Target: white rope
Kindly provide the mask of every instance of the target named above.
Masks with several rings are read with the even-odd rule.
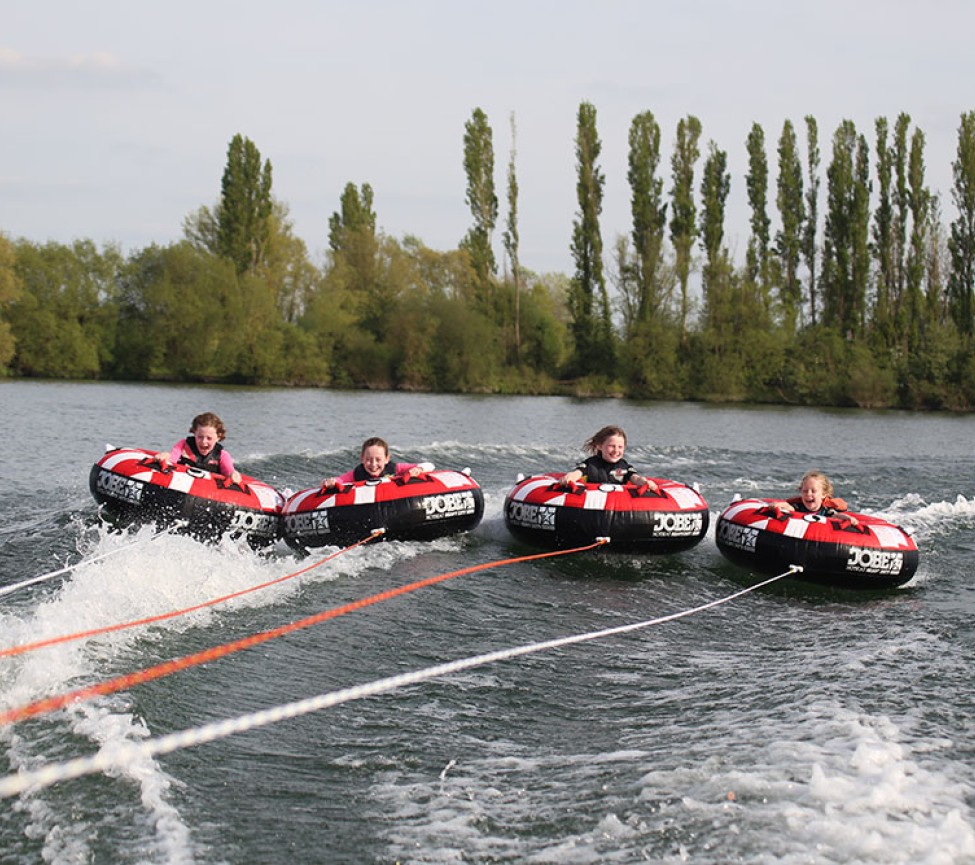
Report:
[[[4,596],[20,589],[55,577],[69,572],[82,565],[91,564],[99,561],[143,543],[147,543],[159,537],[172,531],[175,525],[157,532],[145,540],[139,539],[115,549],[89,559],[84,559],[76,563],[51,572],[44,574],[7,586],[0,588],[0,596]]]
[[[143,759],[203,744],[352,701],[378,695],[400,688],[476,667],[533,653],[625,633],[676,620],[726,603],[802,570],[801,566],[793,565],[785,572],[727,596],[691,609],[649,620],[505,649],[457,660],[347,688],[244,715],[215,722],[142,742],[126,742],[106,746],[94,755],[18,772],[0,779],[0,798],[14,796],[29,789],[35,791],[60,782],[99,772],[122,769]]]

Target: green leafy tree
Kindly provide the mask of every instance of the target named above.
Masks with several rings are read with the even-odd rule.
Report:
[[[711,140],[702,173],[701,194],[701,243],[704,253],[702,280],[705,306],[705,327],[719,334],[731,335],[727,328],[729,322],[727,315],[730,310],[730,298],[722,294],[730,287],[727,278],[730,267],[730,261],[724,241],[724,229],[727,198],[730,192],[730,177],[727,167],[727,153],[721,150]]]
[[[275,222],[275,203],[272,196],[272,169],[269,159],[262,163],[260,152],[251,140],[238,134],[230,142],[225,169],[222,176],[220,201],[212,208],[203,206],[183,220],[184,237],[196,247],[232,261],[238,274],[259,270],[265,266]]]
[[[467,182],[465,200],[470,208],[474,221],[461,245],[469,251],[480,288],[479,297],[483,303],[489,305],[493,300],[493,281],[496,274],[496,263],[492,245],[492,238],[498,214],[498,200],[495,192],[493,134],[484,111],[477,107],[465,125],[464,146],[464,166]]]
[[[893,302],[897,294],[897,269],[895,265],[893,193],[893,175],[894,153],[888,142],[888,119],[881,117],[875,120],[876,145],[877,203],[875,207],[872,232],[874,253],[877,264],[877,275],[874,308],[874,320],[881,346],[886,346],[893,342]]]
[[[869,158],[869,146],[865,137],[861,135],[857,137],[855,158],[853,230],[853,287],[852,308],[855,314],[854,321],[856,332],[861,334],[866,326],[867,296],[870,273],[870,245],[869,238],[871,185]]]
[[[628,177],[631,193],[631,230],[629,238],[619,237],[615,245],[616,273],[614,280],[617,288],[625,335],[622,351],[626,381],[631,392],[640,397],[672,397],[681,393],[682,387],[677,350],[679,337],[671,303],[674,287],[674,272],[665,259],[664,243],[667,226],[667,205],[664,199],[663,178],[659,175],[661,130],[652,112],[646,111],[634,117],[629,128]]]
[[[806,216],[803,195],[802,165],[799,156],[797,138],[791,121],[785,120],[778,144],[778,173],[776,202],[782,229],[776,234],[775,249],[782,275],[780,290],[780,301],[783,327],[789,336],[795,332],[802,306],[802,291],[799,273]]]
[[[906,278],[905,295],[898,323],[898,329],[904,342],[907,353],[917,352],[919,346],[924,316],[924,283],[928,268],[927,263],[929,244],[930,216],[932,201],[932,195],[925,182],[924,154],[925,138],[921,129],[915,129],[912,138],[908,175],[908,204],[911,215],[911,229],[906,264]]]
[[[233,262],[238,274],[255,270],[263,264],[270,235],[270,222],[272,214],[272,168],[269,160],[261,161],[261,155],[255,144],[249,139],[237,134],[230,142],[225,170],[221,182],[221,197],[216,216],[216,240],[219,253]]]
[[[516,172],[516,129],[514,112],[510,114],[511,148],[507,174],[507,193],[508,209],[506,227],[503,233],[503,243],[511,268],[514,299],[514,352],[517,363],[521,361],[521,307],[522,279],[519,255],[518,200],[519,189]]]
[[[900,404],[906,406],[922,406],[936,409],[957,408],[963,404],[963,397],[957,385],[958,359],[963,354],[961,337],[949,313],[946,291],[947,251],[946,237],[938,196],[932,195],[930,202],[927,237],[924,309],[921,330],[921,342],[909,360],[910,386],[901,389]]]
[[[818,207],[820,183],[819,171],[820,167],[820,152],[818,142],[818,123],[812,115],[806,115],[805,120],[807,139],[807,183],[805,197],[807,216],[802,236],[802,255],[808,271],[808,286],[810,309],[810,322],[814,327],[817,322],[818,267],[817,269],[818,253],[817,235],[818,225]]]
[[[525,367],[548,379],[555,379],[559,374],[565,362],[568,350],[568,329],[564,318],[565,300],[568,290],[568,278],[563,274],[551,274],[546,277],[528,276],[523,308],[523,359]]]
[[[367,182],[359,188],[348,182],[340,199],[340,210],[332,214],[329,221],[329,239],[333,276],[342,282],[344,290],[354,299],[355,311],[360,323],[376,337],[381,338],[386,331],[390,310],[387,304],[388,297],[383,288],[381,277],[381,257],[382,239],[376,233],[376,214],[373,208],[373,189]]]
[[[568,301],[575,347],[574,372],[582,376],[610,374],[615,359],[608,298],[603,270],[602,254],[603,250],[599,219],[602,208],[604,177],[598,163],[601,147],[596,128],[596,110],[589,102],[582,102],[578,112],[576,147],[578,216],[574,222],[571,248],[575,263],[575,273],[571,283]]]
[[[722,393],[725,398],[743,398],[741,371],[737,362],[738,342],[743,336],[735,327],[742,297],[724,241],[726,205],[731,183],[727,167],[727,154],[711,140],[703,167],[701,186],[700,240],[704,255],[702,282],[704,301],[703,325],[697,347],[699,362],[693,364],[695,375],[694,391],[711,399]]]
[[[834,135],[832,159],[827,171],[827,210],[824,237],[823,285],[824,315],[850,339],[862,331],[864,320],[867,276],[869,271],[868,237],[869,231],[869,181],[866,143],[862,136],[858,138],[853,121],[842,121]]]
[[[488,318],[458,298],[447,298],[438,305],[438,325],[434,341],[439,349],[434,359],[436,387],[440,390],[451,392],[488,392],[495,389],[495,385],[500,376],[502,351],[498,330]]]
[[[894,210],[893,244],[894,270],[896,275],[894,294],[892,301],[895,317],[899,317],[906,281],[907,229],[910,213],[908,181],[909,163],[909,145],[910,117],[905,113],[900,113],[896,121],[892,156],[893,162],[894,188],[893,198]]]
[[[750,211],[750,235],[746,257],[746,276],[751,283],[757,286],[766,312],[770,309],[770,219],[768,215],[768,167],[764,131],[758,123],[753,123],[746,142],[749,168],[746,178],[746,188]]]
[[[697,236],[696,207],[694,200],[694,176],[695,166],[700,156],[699,143],[701,124],[696,117],[690,115],[678,122],[675,146],[671,159],[672,174],[670,236],[675,254],[675,264],[680,293],[679,327],[682,341],[686,338],[689,309],[689,285],[692,249]]]
[[[410,284],[409,269],[404,264],[405,253],[396,241],[381,234],[373,236],[363,230],[347,235],[346,241],[362,242],[370,252],[362,257],[363,267],[371,261],[371,276],[364,284],[362,268],[352,266],[353,260],[340,251],[332,254],[332,263],[323,278],[320,291],[309,305],[309,320],[316,334],[333,358],[332,374],[335,385],[376,388],[392,388],[396,381],[396,362],[393,334],[396,328],[399,305]]]
[[[636,297],[635,322],[645,322],[659,314],[668,297],[661,282],[659,272],[661,266],[665,231],[667,206],[663,199],[663,180],[659,175],[661,131],[652,112],[646,111],[633,118],[629,134],[628,177],[631,191],[632,241],[634,256],[633,277]]]
[[[305,242],[296,236],[285,205],[275,201],[272,217],[272,224],[265,267],[262,275],[282,321],[288,325],[296,325],[304,313],[309,299],[315,290],[320,278],[320,273],[310,260]]]
[[[376,214],[373,208],[374,200],[373,190],[370,184],[364,183],[358,188],[351,182],[346,184],[340,199],[340,210],[333,213],[329,220],[329,246],[333,253],[343,253],[351,257],[355,251],[354,247],[359,235],[363,235],[374,242],[376,234]],[[375,264],[372,258],[373,248],[367,247],[369,269]]]
[[[953,174],[952,198],[957,211],[957,218],[951,223],[948,244],[951,261],[951,268],[948,280],[948,291],[952,316],[960,332],[970,340],[975,332],[975,110],[962,114],[958,134],[956,157],[952,164]]]
[[[114,373],[117,377],[138,380],[231,381],[237,377],[244,316],[239,281],[232,262],[224,257],[213,255],[186,241],[165,247],[150,246],[130,257],[121,279]]]
[[[9,323],[6,319],[9,307],[20,295],[20,282],[14,266],[15,260],[15,252],[13,243],[0,233],[0,374],[6,374],[8,365],[14,354],[15,341]]]
[[[100,253],[91,241],[78,241],[70,245],[51,243],[41,246],[21,240],[15,246],[15,272],[22,289],[19,296],[8,308],[8,320],[16,342],[13,369],[18,375],[63,378],[96,378],[111,364],[117,316],[116,299],[118,273],[122,265],[121,255],[115,247],[108,247]]]

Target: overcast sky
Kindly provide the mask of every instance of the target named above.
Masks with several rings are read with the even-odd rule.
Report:
[[[970,0],[738,0],[495,0],[479,4],[462,0],[274,0],[169,0],[162,4],[127,0],[3,0],[0,20],[0,233],[41,242],[79,239],[119,243],[125,251],[180,239],[185,215],[217,201],[229,140],[238,132],[251,139],[273,166],[274,196],[289,206],[295,230],[320,264],[327,244],[327,223],[347,182],[372,184],[379,226],[397,239],[412,233],[437,250],[454,248],[470,226],[462,161],[464,124],[477,106],[486,112],[494,133],[496,180],[501,205],[498,236],[508,208],[503,194],[510,147],[510,114],[516,115],[521,264],[537,272],[573,270],[569,244],[576,207],[574,141],[578,106],[583,99],[595,105],[606,181],[602,228],[605,247],[629,230],[629,190],[626,181],[627,135],[633,116],[650,109],[661,126],[665,190],[670,188],[669,160],[678,119],[692,113],[702,121],[702,153],[710,139],[728,153],[732,187],[728,205],[728,240],[740,262],[747,240],[745,139],[754,121],[763,125],[771,168],[769,202],[774,229],[775,148],[785,119],[793,120],[805,153],[804,115],[817,117],[824,173],[838,122],[850,118],[873,145],[874,118],[907,112],[926,137],[927,184],[942,196],[946,221],[955,217],[949,193],[960,115],[975,108],[975,3]]]

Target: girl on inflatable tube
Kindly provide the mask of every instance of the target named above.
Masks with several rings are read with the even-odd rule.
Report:
[[[776,503],[775,508],[788,513],[796,512],[830,517],[841,513],[853,526],[858,524],[857,518],[847,514],[848,504],[844,499],[834,496],[834,487],[828,476],[819,470],[807,471],[802,478],[799,489],[800,495]]]
[[[627,440],[626,435],[621,427],[610,425],[602,428],[584,443],[583,449],[589,456],[560,478],[559,485],[570,489],[578,482],[597,484],[605,483],[619,485],[630,483],[639,488],[641,493],[646,491],[657,492],[658,488],[655,482],[637,473],[634,468],[624,457]]]
[[[220,418],[212,412],[205,412],[194,417],[189,430],[190,436],[177,442],[169,453],[161,452],[155,455],[164,470],[170,463],[188,465],[227,477],[233,484],[240,485],[241,475],[235,468],[233,459],[221,443],[226,436],[226,429]]]
[[[370,437],[363,442],[360,455],[360,463],[352,469],[337,477],[326,478],[321,485],[322,490],[339,487],[358,481],[377,480],[383,477],[404,476],[411,478],[434,470],[434,463],[397,463],[391,462],[388,443],[380,437]]]

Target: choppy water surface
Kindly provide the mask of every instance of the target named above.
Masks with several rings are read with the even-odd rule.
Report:
[[[229,427],[228,446],[242,469],[281,488],[299,489],[352,465],[363,437],[384,434],[399,455],[472,470],[485,491],[486,517],[472,534],[426,543],[389,543],[360,548],[293,579],[192,614],[0,660],[0,710],[78,688],[273,628],[430,576],[534,552],[510,539],[501,519],[502,499],[518,473],[567,468],[580,454],[580,443],[604,423],[620,423],[630,435],[629,460],[653,474],[698,484],[715,515],[736,495],[788,494],[808,467],[826,469],[855,509],[881,515],[913,530],[922,553],[918,575],[906,588],[881,594],[861,594],[781,583],[675,621],[491,664],[17,796],[0,803],[0,844],[4,863],[605,863],[958,863],[975,862],[975,698],[972,693],[975,498],[972,417],[570,400],[6,382],[0,385],[0,432],[7,446],[0,471],[0,589],[76,562],[74,571],[0,597],[0,648],[186,608],[289,574],[308,564],[282,546],[263,557],[232,541],[210,546],[144,529],[114,536],[99,528],[86,477],[105,443],[167,449],[200,410],[217,410]],[[0,730],[0,776],[201,725],[482,653],[654,619],[728,597],[757,579],[721,558],[711,536],[689,552],[663,557],[595,553],[503,565],[395,597],[227,657]]]

